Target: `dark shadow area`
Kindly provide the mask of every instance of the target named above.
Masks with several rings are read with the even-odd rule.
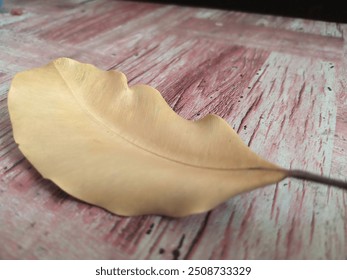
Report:
[[[332,22],[347,23],[347,8],[345,8],[347,1],[327,0],[290,0],[221,0],[204,0],[200,1],[186,0],[155,0],[151,1],[145,0],[141,2],[151,2],[182,5],[186,6],[203,7],[222,9],[239,11],[255,13],[275,15],[299,18],[328,21]]]

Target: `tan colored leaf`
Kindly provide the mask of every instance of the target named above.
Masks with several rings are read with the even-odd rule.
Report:
[[[20,150],[44,177],[51,180],[68,193],[80,199],[107,209],[112,212],[122,215],[158,214],[178,217],[207,211],[237,194],[279,181],[288,176],[288,171],[264,160],[251,151],[227,123],[216,115],[210,115],[198,121],[188,121],[179,116],[170,108],[157,90],[145,85],[139,85],[129,88],[124,74],[116,71],[102,71],[89,64],[83,64],[67,58],[60,58],[43,67],[17,74],[11,85],[8,102],[15,140],[19,145]]]

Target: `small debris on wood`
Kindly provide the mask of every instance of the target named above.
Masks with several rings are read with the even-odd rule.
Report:
[[[19,16],[23,14],[23,9],[21,8],[14,8],[10,10],[10,14],[14,16]]]
[[[161,248],[160,247],[159,254],[161,254],[165,253],[165,249]]]

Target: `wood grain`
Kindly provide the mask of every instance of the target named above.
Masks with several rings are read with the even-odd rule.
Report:
[[[343,191],[312,183],[289,180],[233,198],[208,213],[177,219],[155,216],[128,218],[120,217],[72,198],[61,191],[52,183],[42,179],[19,151],[13,140],[7,107],[7,94],[11,80],[17,72],[44,64],[57,57],[65,56],[93,64],[104,69],[117,69],[127,74],[130,84],[145,83],[158,88],[175,111],[185,118],[198,119],[209,113],[215,113],[226,119],[253,150],[269,160],[288,168],[299,168],[343,179],[347,173],[347,131],[346,64],[347,46],[345,40],[347,25],[340,24],[227,11],[124,1],[103,0],[99,1],[17,1],[6,2],[6,9],[23,8],[23,15],[0,14],[0,240],[0,258],[5,259],[345,259],[347,254],[347,194]]]

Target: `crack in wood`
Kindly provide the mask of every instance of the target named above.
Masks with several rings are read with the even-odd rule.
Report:
[[[178,260],[179,257],[181,253],[180,254],[180,250],[183,244],[185,238],[185,234],[183,234],[180,240],[178,245],[172,252],[173,258],[174,260]]]
[[[198,244],[199,241],[203,235],[204,232],[207,226],[212,211],[209,211],[206,215],[199,230],[193,239],[183,259],[188,259],[192,256],[191,255]]]

